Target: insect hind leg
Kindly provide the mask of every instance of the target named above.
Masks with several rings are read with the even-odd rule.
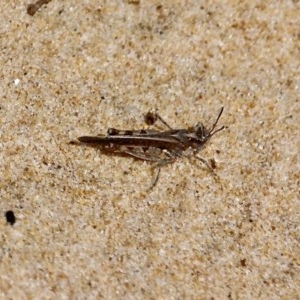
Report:
[[[149,189],[150,190],[154,188],[157,183],[159,179],[161,168],[162,167],[175,161],[177,156],[172,153],[168,151],[164,150],[164,152],[167,157],[165,158],[158,158],[160,157],[154,155],[150,156],[145,154],[142,152],[138,151],[138,149],[132,149],[126,148],[121,151],[121,152],[142,160],[147,161],[154,163],[155,164],[151,167],[153,168],[157,168],[158,169],[153,181]]]
[[[161,168],[166,165],[172,163],[176,160],[176,157],[170,155],[170,158],[164,159],[162,159],[156,163],[155,164],[153,167],[158,169],[154,179],[149,189],[150,190],[152,190],[156,185],[159,179],[161,171]]]
[[[148,125],[153,125],[156,121],[157,120],[158,120],[166,127],[171,130],[173,129],[157,112],[153,112],[149,111],[145,116],[145,120]]]

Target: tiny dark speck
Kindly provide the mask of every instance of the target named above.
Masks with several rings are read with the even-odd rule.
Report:
[[[216,169],[217,165],[215,160],[214,159],[210,159],[210,161],[212,169]]]
[[[16,218],[13,211],[9,210],[10,211],[6,211],[5,215],[7,223],[11,223],[9,224],[14,225],[15,221],[16,223]]]
[[[240,262],[242,267],[246,267],[246,259],[241,259]]]

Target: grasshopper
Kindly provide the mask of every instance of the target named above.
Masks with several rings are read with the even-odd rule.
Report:
[[[206,165],[210,171],[214,173],[213,168],[206,160],[196,155],[205,145],[214,134],[224,129],[225,125],[215,130],[217,124],[223,112],[223,106],[211,128],[207,128],[200,122],[194,126],[186,129],[173,129],[162,119],[158,113],[148,113],[145,118],[148,123],[154,123],[157,119],[168,129],[164,131],[154,130],[120,130],[113,128],[108,128],[107,135],[89,136],[82,136],[78,138],[79,142],[98,147],[107,153],[118,154],[125,154],[141,160],[152,162],[158,167],[158,171],[152,184],[151,189],[155,186],[159,178],[161,167],[167,164],[172,163],[178,158],[192,155]]]

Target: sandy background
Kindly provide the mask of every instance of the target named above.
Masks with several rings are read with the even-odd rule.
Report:
[[[44,6],[32,17],[25,11],[30,1],[0,1],[0,60],[1,64],[0,97],[0,242],[0,297],[4,299],[272,299],[300,299],[300,202],[299,198],[300,102],[300,3],[296,1],[104,1],[54,0]],[[162,169],[159,182],[153,190],[147,191],[154,175],[150,164],[130,158],[102,155],[98,149],[69,145],[80,135],[105,133],[108,127],[130,129],[147,128],[142,115],[153,108],[173,127],[184,128],[202,121],[209,127],[223,105],[225,109],[219,124],[229,127],[214,136],[200,156],[216,160],[217,181],[199,162],[183,159]],[[7,223],[4,213],[11,209],[17,218],[14,225]]]

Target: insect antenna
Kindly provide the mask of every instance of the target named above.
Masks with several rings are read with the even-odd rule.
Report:
[[[209,131],[209,137],[213,136],[216,133],[224,129],[226,127],[224,126],[223,126],[217,129],[213,132],[213,131],[215,128],[223,112],[224,108],[225,107],[222,107],[216,120]]]

